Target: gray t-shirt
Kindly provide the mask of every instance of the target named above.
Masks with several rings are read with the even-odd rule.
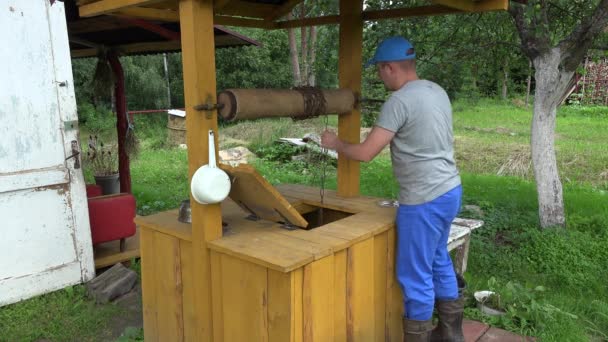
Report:
[[[427,80],[415,80],[407,83],[400,89],[394,92],[383,106],[376,125],[395,133],[390,146],[394,174],[400,186],[399,203],[413,205],[428,202],[438,197],[460,184],[460,177],[454,159],[451,103],[446,93],[439,85]]]

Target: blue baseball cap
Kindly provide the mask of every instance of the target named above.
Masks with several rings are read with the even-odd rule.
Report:
[[[378,45],[373,58],[368,61],[365,65],[366,68],[379,62],[384,62],[408,60],[414,59],[416,56],[413,45],[406,39],[399,36],[391,37],[384,40]]]

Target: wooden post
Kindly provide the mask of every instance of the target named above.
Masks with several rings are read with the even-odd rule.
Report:
[[[119,165],[120,185],[120,192],[125,193],[131,193],[131,186],[130,165],[129,156],[126,150],[126,137],[128,129],[128,124],[126,115],[126,100],[124,74],[118,55],[112,51],[108,56],[108,60],[114,74],[115,80],[115,103],[117,119],[117,132]]]
[[[208,130],[213,129],[217,134],[217,114],[216,110],[208,111],[197,111],[192,108],[199,104],[216,102],[216,87],[215,56],[213,18],[213,0],[181,0],[179,6],[185,103],[189,172],[189,179],[200,166],[208,163]],[[213,341],[213,335],[210,269],[210,257],[206,242],[222,237],[221,213],[220,204],[202,205],[191,199],[192,223],[192,256],[194,289],[193,298],[184,298],[184,301],[190,301],[194,303],[197,324],[196,341]],[[218,135],[215,133],[216,145]]]
[[[363,6],[363,0],[340,0],[340,23],[339,46],[339,88],[348,88],[357,93],[361,92],[363,20],[362,14]],[[358,196],[359,192],[360,165],[358,161],[348,159],[342,155],[338,156],[338,183],[337,190],[339,196],[348,197]],[[339,116],[338,125],[340,139],[352,143],[360,143],[360,111],[356,109],[347,114]]]

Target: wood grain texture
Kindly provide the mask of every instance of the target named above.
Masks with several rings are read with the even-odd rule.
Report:
[[[155,239],[154,237],[156,233],[152,230],[143,227],[140,232],[141,268],[142,296],[143,321],[144,327],[144,340],[153,342],[158,341],[157,299],[156,276],[157,268],[155,264]]]
[[[181,256],[178,239],[174,237],[160,233],[155,233],[154,252],[156,273],[155,281],[157,286],[156,299],[158,307],[157,312],[158,336],[158,341],[183,341],[184,337],[183,326],[183,306],[181,268],[180,260]]]
[[[340,0],[339,58],[338,75],[340,88],[347,88],[357,93],[361,93],[363,26],[362,14],[363,6],[363,0]],[[360,166],[358,161],[346,158],[343,154],[339,154],[338,161],[338,193],[345,197],[351,197],[359,195]],[[340,139],[350,143],[359,143],[361,118],[360,111],[356,109],[347,114],[338,117],[338,132]]]
[[[221,260],[222,273],[221,277],[223,317],[223,331],[224,341],[262,341],[268,341],[268,316],[267,269],[223,254]]]
[[[374,239],[368,239],[350,247],[347,252],[347,336],[349,341],[373,341],[375,335],[374,302],[374,282],[373,278],[374,270]]]
[[[334,290],[333,284],[334,276],[334,260],[333,255],[316,261],[304,267],[303,284],[303,341],[325,341],[332,340],[334,335],[334,300],[333,302]]]
[[[294,278],[292,273],[285,273],[272,270],[268,270],[268,337],[269,341],[274,342],[293,341],[294,337],[293,316],[294,304],[292,300],[294,293]]]
[[[209,162],[208,140],[208,130],[213,130],[217,139],[217,111],[200,112],[193,110],[195,106],[204,103],[214,103],[216,96],[215,52],[214,46],[213,7],[213,0],[181,0],[179,4],[179,9],[185,101],[189,172],[190,178],[199,167]],[[206,242],[222,237],[221,213],[220,204],[208,205],[202,205],[191,199],[192,225],[192,248],[194,295],[194,302],[197,319],[196,342],[207,342],[213,339],[213,324],[209,252]]]
[[[196,328],[198,324],[194,298],[194,294],[197,289],[193,280],[194,272],[193,267],[194,264],[192,258],[192,242],[185,240],[180,240],[181,263],[183,294],[183,314],[184,336],[184,341],[196,341]]]

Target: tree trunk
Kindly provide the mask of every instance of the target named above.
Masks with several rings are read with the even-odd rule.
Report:
[[[296,43],[295,32],[293,28],[289,28],[288,31],[289,46],[291,63],[293,78],[293,82],[294,86],[299,86],[302,84],[302,80],[300,71],[300,67],[298,55],[298,51]],[[293,17],[291,13],[288,16],[288,20],[291,20]]]
[[[558,173],[554,141],[555,136],[556,114],[559,101],[573,73],[560,71],[560,53],[557,47],[548,52],[534,58],[536,85],[534,112],[532,123],[531,144],[532,158],[538,196],[540,225],[544,228],[555,226],[565,226],[564,208],[562,186]]]
[[[527,80],[527,84],[526,97],[525,104],[527,108],[529,104],[529,99],[531,88],[531,74],[532,66],[532,62],[530,59],[529,64],[528,75]]]
[[[301,30],[301,50],[300,48],[301,54],[301,65],[302,85],[310,85],[308,77],[309,76],[308,53],[308,40],[307,27],[302,25]],[[306,9],[303,1],[300,6],[300,18],[304,19],[306,15]]]
[[[317,31],[315,26],[311,26],[310,29],[309,56],[308,80],[310,86],[315,86],[316,84],[315,74],[315,70],[314,66],[316,58],[316,45]]]
[[[508,60],[505,60],[505,61],[503,65],[503,72],[502,91],[502,98],[503,100],[507,100],[508,90],[508,79],[509,75],[508,64]]]

